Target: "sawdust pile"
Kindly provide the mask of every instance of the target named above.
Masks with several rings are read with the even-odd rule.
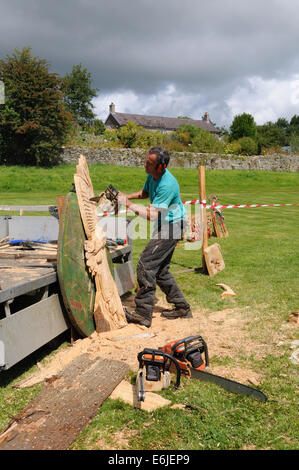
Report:
[[[134,372],[138,370],[137,354],[146,347],[157,348],[169,342],[189,336],[199,334],[204,338],[208,346],[210,359],[214,356],[220,357],[236,357],[241,353],[249,357],[257,350],[256,346],[248,336],[246,330],[246,316],[243,309],[236,308],[228,309],[207,314],[206,310],[193,310],[193,318],[170,320],[160,317],[162,310],[170,307],[165,300],[159,299],[155,307],[151,328],[133,324],[129,324],[123,328],[103,333],[94,333],[87,338],[77,340],[71,345],[58,352],[50,359],[42,364],[38,364],[39,370],[24,380],[16,384],[16,387],[28,387],[55,377],[68,364],[78,356],[85,353],[89,354],[91,359],[99,357],[126,362]],[[258,385],[260,378],[256,372],[242,368],[221,366],[210,368],[211,372],[233,379]],[[129,309],[134,306],[132,294],[124,303]]]

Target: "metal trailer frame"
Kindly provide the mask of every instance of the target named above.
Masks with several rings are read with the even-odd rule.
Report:
[[[0,370],[7,370],[20,361],[70,328],[70,323],[66,313],[60,293],[57,272],[51,272],[31,281],[21,282],[13,286],[0,291]],[[46,241],[58,240],[59,222],[55,217],[47,216],[8,216],[0,217],[0,239],[7,236],[13,239],[24,239]],[[129,236],[128,224],[125,219],[120,224],[116,224],[112,217],[107,217],[106,225],[107,237],[114,239],[115,235],[127,238],[128,244],[110,254],[113,265],[115,282],[120,296],[135,287],[135,279],[132,258],[132,241]],[[16,299],[21,300],[23,295],[33,299],[30,305],[12,313],[11,305]],[[29,210],[48,210],[49,206],[35,206]],[[26,210],[26,206],[18,206],[18,210],[22,209]],[[0,206],[0,210],[5,210],[5,206]],[[8,210],[16,210],[11,205]],[[38,292],[38,300],[33,296]],[[115,234],[116,225],[119,226]]]
[[[4,290],[0,291],[0,304],[4,305],[5,317],[0,320],[0,369],[8,369],[68,329],[70,325],[65,313],[60,297],[58,293],[49,294],[49,287],[54,284],[58,284],[57,273],[53,272],[35,280],[26,282]],[[31,305],[12,314],[10,306],[18,297],[28,294],[32,294],[37,291],[42,291],[41,301],[35,302],[33,297]]]

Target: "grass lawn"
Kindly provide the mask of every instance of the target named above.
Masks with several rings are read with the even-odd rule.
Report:
[[[256,347],[249,352],[241,348],[232,358],[225,354],[213,356],[211,365],[243,367],[259,373],[263,379],[259,386],[268,396],[268,401],[263,404],[246,397],[233,395],[213,385],[184,380],[181,387],[175,392],[170,388],[159,393],[174,403],[185,403],[193,405],[185,409],[162,408],[151,413],[141,412],[118,400],[106,400],[88,427],[80,434],[72,445],[72,449],[174,449],[217,450],[253,449],[294,450],[298,448],[298,366],[290,361],[292,342],[298,338],[298,328],[289,323],[290,312],[299,311],[299,206],[279,207],[228,209],[223,212],[230,237],[223,239],[210,238],[209,243],[220,243],[226,269],[212,278],[199,271],[175,273],[182,270],[201,267],[201,251],[185,250],[183,245],[178,246],[173,257],[171,269],[193,309],[203,309],[207,317],[227,309],[238,309],[242,313],[247,336]],[[217,194],[222,204],[244,204],[299,203],[299,174],[250,171],[214,171],[206,171],[206,195]],[[72,186],[75,165],[63,165],[52,169],[0,167],[0,204],[33,205],[56,204],[56,196],[65,195]],[[0,372],[0,430],[40,391],[40,386],[16,390],[12,385],[36,369],[36,362],[51,351],[48,346],[9,370]],[[144,169],[98,165],[88,165],[95,193],[101,192],[110,182],[123,192],[132,192],[141,188],[145,179]],[[177,169],[170,169],[180,183],[182,200],[198,199],[198,174],[196,169]],[[218,283],[226,283],[238,294],[233,298],[221,299]],[[133,248],[135,265],[147,240],[135,240]]]

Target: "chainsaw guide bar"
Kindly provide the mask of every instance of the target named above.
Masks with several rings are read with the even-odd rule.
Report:
[[[191,378],[197,379],[202,381],[207,382],[213,383],[233,393],[246,395],[254,398],[262,402],[267,402],[267,396],[263,392],[259,390],[254,388],[226,378],[204,371],[197,369],[189,368]]]

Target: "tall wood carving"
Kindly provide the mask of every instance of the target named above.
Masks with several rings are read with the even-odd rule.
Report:
[[[126,319],[116,285],[109,268],[105,246],[106,242],[106,235],[102,228],[97,224],[96,204],[89,199],[94,196],[92,183],[90,177],[87,163],[84,156],[80,155],[77,167],[77,172],[74,176],[75,185],[81,216],[87,239],[85,243],[85,250],[86,264],[95,280],[96,290],[96,294],[94,310],[94,315],[96,326],[96,331],[101,332],[119,328],[126,325]]]

